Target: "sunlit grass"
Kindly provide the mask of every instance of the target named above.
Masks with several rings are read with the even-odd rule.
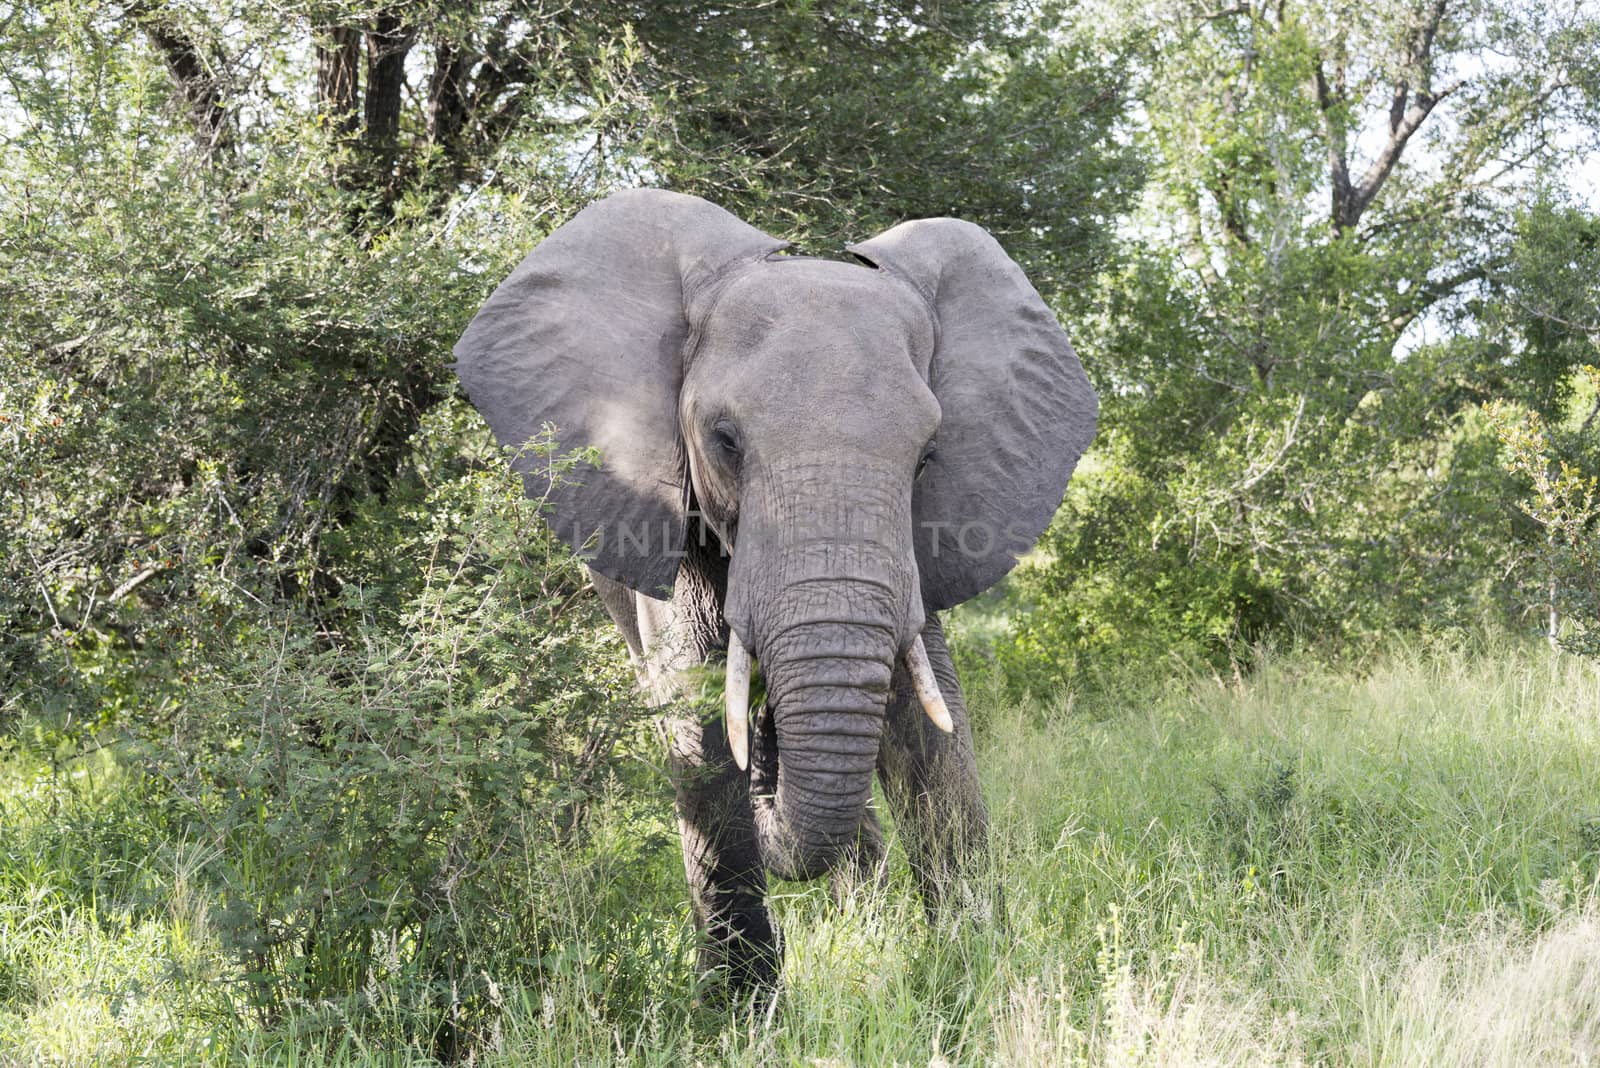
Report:
[[[1356,667],[1329,668],[1308,657],[1265,657],[1252,673],[1181,672],[1135,699],[1065,693],[1035,704],[981,706],[983,774],[994,823],[994,874],[1005,899],[1003,924],[957,915],[929,924],[901,866],[881,893],[863,889],[839,906],[822,886],[778,885],[774,901],[786,935],[786,986],[774,1004],[729,1012],[696,1005],[677,846],[665,834],[651,861],[606,872],[629,890],[603,899],[576,890],[551,910],[576,940],[605,946],[536,989],[502,981],[496,1030],[474,1051],[478,1064],[1328,1064],[1366,1065],[1586,1064],[1600,1058],[1600,670],[1534,645],[1481,643],[1469,647],[1395,648]],[[155,803],[104,759],[87,772],[42,778],[13,766],[0,827],[0,1056],[22,1064],[208,1060],[230,1064],[396,1064],[426,1059],[386,1038],[383,1025],[348,1026],[339,1007],[308,1006],[298,1018],[262,1022],[230,1001],[232,972],[209,931],[215,903],[188,876],[194,857],[182,841],[142,840],[141,818]],[[377,1018],[408,1012],[378,989],[363,992]]]

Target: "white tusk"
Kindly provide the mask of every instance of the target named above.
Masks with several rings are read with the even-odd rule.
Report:
[[[727,736],[734,761],[741,770],[748,770],[749,725],[748,712],[752,667],[750,654],[737,635],[730,628],[725,677],[725,707]]]
[[[941,693],[920,633],[905,654],[905,662],[910,672],[917,696],[930,720],[944,732],[952,733],[954,729],[953,720]]]

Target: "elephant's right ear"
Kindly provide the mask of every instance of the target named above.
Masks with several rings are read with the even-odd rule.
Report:
[[[787,246],[700,198],[658,190],[623,191],[590,205],[544,240],[494,292],[455,346],[458,373],[469,396],[503,446],[518,449],[551,423],[559,454],[593,445],[601,455],[599,469],[580,465],[552,488],[547,458],[524,452],[515,463],[531,496],[548,495],[552,529],[597,571],[643,593],[661,597],[673,586],[684,541],[688,479],[676,421],[684,345],[692,329],[732,270]]]

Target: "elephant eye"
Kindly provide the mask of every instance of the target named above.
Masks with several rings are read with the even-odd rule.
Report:
[[[935,458],[935,449],[931,442],[924,451],[918,462],[915,472],[914,480],[920,480],[926,469],[930,461]]]
[[[719,422],[713,426],[710,435],[710,440],[713,447],[722,459],[732,464],[736,464],[740,458],[741,450],[737,433],[731,425],[725,422]]]

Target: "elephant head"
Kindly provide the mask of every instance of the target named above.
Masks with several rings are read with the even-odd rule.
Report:
[[[751,738],[751,797],[764,862],[781,876],[808,877],[825,870],[854,836],[869,798],[893,669],[905,657],[936,721],[942,708],[920,639],[926,612],[950,607],[995,583],[1035,541],[1059,505],[1072,469],[1093,434],[1098,401],[1052,312],[993,238],[975,225],[947,218],[907,222],[850,249],[851,263],[782,256],[785,245],[698,197],[635,189],[592,204],[542,242],[492,295],[455,348],[464,387],[503,445],[519,446],[549,424],[561,448],[597,447],[601,463],[552,484],[545,461],[525,455],[518,463],[531,494],[548,495],[550,523],[593,569],[649,596],[670,594],[695,512],[731,555],[723,613],[729,630],[730,736],[737,759],[747,742],[740,682],[753,652],[766,678],[769,710]]]

